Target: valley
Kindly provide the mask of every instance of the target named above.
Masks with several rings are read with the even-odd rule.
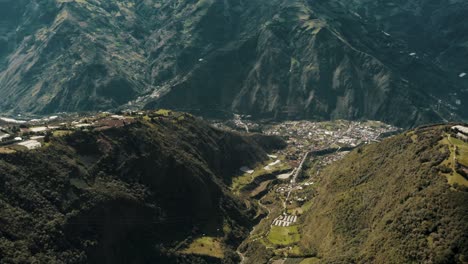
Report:
[[[50,0],[0,0],[0,264],[46,263],[69,264],[147,264],[347,264],[352,263],[399,264],[403,263],[468,264],[468,35],[468,0]]]
[[[296,243],[299,237],[297,222],[302,220],[301,216],[308,208],[315,193],[314,188],[317,183],[317,176],[322,168],[342,158],[351,150],[362,145],[380,141],[383,137],[401,131],[397,128],[377,121],[358,122],[341,120],[325,122],[297,121],[275,122],[255,122],[247,119],[243,116],[235,115],[233,120],[208,120],[213,126],[224,130],[245,133],[250,130],[260,132],[268,136],[286,138],[287,148],[269,153],[266,160],[260,163],[250,162],[239,167],[228,187],[233,194],[247,203],[247,207],[252,207],[251,202],[259,210],[256,217],[260,222],[251,230],[248,240],[244,241],[240,249],[251,242],[263,241],[270,248],[274,248],[278,256],[291,255],[300,256],[299,249],[290,247],[290,243]],[[130,111],[117,114],[105,112],[93,114],[51,116],[40,118],[26,119],[0,118],[3,136],[0,148],[0,153],[6,154],[48,148],[54,137],[68,137],[74,133],[92,131],[100,133],[129,126],[142,120],[175,120],[183,122],[186,118],[192,118],[189,114],[174,112],[170,110],[161,109],[156,111]],[[180,253],[207,256],[215,258],[223,258],[227,246],[221,237],[204,235],[194,241],[186,247],[177,247]],[[237,252],[242,258],[244,263],[255,263],[248,261],[253,257],[238,250]],[[229,231],[218,229],[217,233],[224,233]]]
[[[310,263],[328,263],[342,254],[330,248],[324,249],[324,244],[328,244],[325,237],[315,237],[316,247],[310,245],[314,233],[325,235],[322,230],[315,229],[329,228],[330,223],[318,222],[309,223],[315,214],[332,219],[337,225],[341,220],[334,216],[340,205],[347,202],[336,193],[333,199],[329,195],[325,198],[323,193],[324,189],[333,188],[327,185],[331,178],[340,181],[348,181],[342,177],[354,177],[344,172],[349,170],[349,163],[340,162],[348,155],[349,150],[341,151],[339,146],[334,146],[337,140],[334,134],[341,140],[349,137],[364,142],[358,146],[354,145],[353,148],[358,148],[358,153],[362,153],[367,148],[363,145],[371,142],[374,147],[384,138],[372,137],[376,135],[395,132],[395,128],[374,122],[365,123],[339,122],[313,123],[314,131],[318,135],[321,127],[329,137],[307,145],[307,140],[298,136],[297,131],[285,129],[283,136],[289,137],[287,149],[279,151],[279,155],[297,150],[291,142],[300,142],[310,149],[314,149],[314,145],[321,144],[329,148],[310,151],[302,171],[299,171],[299,178],[279,178],[267,184],[271,187],[261,196],[256,196],[258,203],[267,211],[266,215],[252,231],[248,239],[243,242],[239,248],[238,253],[242,255],[243,263],[305,264]],[[443,126],[418,129],[407,134],[415,143],[425,138],[419,134],[426,132],[431,136],[440,136],[441,142],[433,141],[434,146],[429,149],[448,144],[450,151],[450,156],[444,156],[443,161],[438,169],[438,182],[447,177],[445,185],[465,199],[468,186],[467,167],[464,162],[468,156],[466,150],[468,146],[466,135],[459,131],[465,131],[468,127],[464,126],[445,127],[445,132],[439,130]],[[316,211],[319,203],[324,203],[324,199],[338,200],[336,209],[323,212]],[[402,263],[403,259],[397,259],[395,255],[385,260],[386,263]],[[341,185],[345,188],[352,188],[356,185],[369,180],[360,178],[358,183]],[[353,253],[346,258],[345,263],[356,261],[357,255]],[[426,154],[418,157],[423,162],[432,160]],[[357,166],[372,166],[361,161],[355,161]],[[338,177],[330,173],[330,167],[334,168],[334,173],[342,174]],[[467,217],[466,211],[462,211],[461,217],[457,221]],[[353,214],[355,209],[349,208],[347,214]],[[274,133],[278,133],[278,129],[268,130]],[[252,196],[247,190],[242,194]],[[367,213],[361,211],[362,217],[366,217]],[[302,163],[294,168],[302,168]],[[438,195],[431,199],[441,199]],[[337,130],[325,130],[332,127]],[[372,257],[379,253],[370,253]],[[357,155],[355,150],[351,156]],[[455,155],[455,149],[460,150]],[[466,237],[466,232],[460,236]],[[302,128],[309,126],[303,124]],[[434,133],[437,128],[439,133]],[[350,217],[344,214],[344,218]],[[434,163],[439,164],[440,160]],[[371,159],[376,159],[374,155]],[[368,203],[372,201],[364,200]]]
[[[143,249],[148,256],[173,263],[263,263],[286,264],[328,263],[336,258],[349,262],[366,257],[366,252],[359,256],[344,249],[351,238],[342,240],[338,237],[365,232],[369,232],[352,246],[359,251],[375,233],[371,229],[353,226],[369,219],[358,219],[372,212],[375,202],[397,199],[404,205],[406,195],[417,195],[429,188],[440,188],[431,199],[444,199],[444,195],[459,195],[452,203],[456,203],[465,196],[468,185],[467,170],[467,127],[462,125],[440,125],[423,127],[405,132],[394,126],[377,121],[353,121],[339,120],[322,122],[304,121],[259,121],[239,114],[228,120],[200,119],[188,114],[161,109],[153,111],[128,111],[116,113],[103,112],[92,114],[65,114],[32,119],[4,117],[0,118],[0,165],[7,174],[2,177],[11,182],[12,168],[35,164],[30,161],[23,164],[24,157],[15,161],[12,157],[54,156],[63,152],[58,160],[47,166],[58,167],[71,173],[62,192],[83,193],[108,192],[107,187],[120,200],[126,191],[137,195],[138,188],[144,188],[152,194],[144,199],[171,199],[171,195],[180,196],[177,203],[162,203],[152,220],[144,225],[160,235],[148,237],[148,242],[161,241],[157,251]],[[420,186],[404,194],[407,187],[400,184],[392,185],[392,177],[377,179],[383,175],[397,173],[398,177],[405,177],[401,167],[413,175],[432,176],[431,180],[405,178],[397,180]],[[159,228],[186,223],[193,228],[180,230],[180,237],[171,239]],[[392,197],[370,198],[380,193],[387,193],[379,189],[387,183],[403,194]],[[143,154],[148,151],[175,155],[186,165],[175,165],[166,158],[153,160],[156,154]],[[67,223],[78,221],[68,211],[73,205],[59,203],[56,210],[63,211]],[[460,237],[445,241],[443,236],[452,235],[461,226],[437,236],[441,243],[461,243]],[[186,173],[192,176],[183,180],[192,183],[171,182],[175,172],[180,177]],[[389,201],[388,214],[400,214],[396,201]],[[449,224],[458,224],[466,215],[460,210]],[[343,254],[329,254],[332,243],[342,247]],[[67,197],[63,194],[43,192],[53,204],[59,202],[50,197]],[[70,166],[78,169],[64,169],[62,160],[67,156],[71,157]],[[151,150],[143,146],[153,140],[163,145]],[[174,195],[174,190],[188,190],[195,199],[189,202],[184,191]],[[147,170],[147,165],[166,169],[155,174]],[[37,182],[34,174],[20,172],[21,176]],[[158,187],[153,182],[160,177],[166,177],[164,185]],[[212,199],[228,200],[218,209]],[[84,244],[75,244],[70,252],[80,252]],[[0,249],[7,252],[14,246],[4,242]],[[208,197],[200,193],[206,188],[215,188]],[[373,257],[390,253],[368,250]],[[110,187],[113,181],[123,181],[125,186]],[[37,168],[44,171],[51,170],[35,160]],[[61,258],[59,252],[47,255],[50,259]],[[124,251],[120,255],[133,259],[130,252]],[[9,216],[0,214],[0,220],[10,221]],[[462,258],[466,256],[461,250],[453,255]],[[108,165],[123,159],[125,165]],[[13,197],[0,193],[0,198],[9,200]],[[105,257],[86,255],[93,261]],[[197,209],[190,210],[185,203],[189,203]],[[156,194],[168,187],[167,194]],[[385,238],[390,244],[394,242],[390,236]],[[432,254],[440,248],[434,244]],[[69,196],[63,202],[76,200]],[[413,258],[405,255],[395,255],[407,259]],[[400,161],[399,166],[387,164]],[[127,176],[130,170],[137,175]],[[19,232],[6,229],[0,232]],[[177,166],[191,166],[182,170]],[[134,197],[137,203],[143,198]],[[204,203],[194,202],[204,198]],[[159,210],[167,211],[159,216]],[[131,225],[124,228],[140,228]],[[436,223],[440,216],[434,215]],[[406,242],[401,246],[410,247]],[[335,236],[335,232],[345,232]],[[408,254],[406,247],[402,252]]]
[[[244,241],[237,253],[242,256],[242,263],[284,263],[288,257],[297,260],[301,259],[305,263],[313,263],[318,260],[313,253],[296,245],[301,237],[300,226],[303,221],[302,215],[308,211],[316,194],[315,185],[320,182],[320,172],[324,167],[340,160],[353,149],[366,144],[380,142],[384,137],[400,132],[398,128],[375,121],[357,122],[339,120],[326,122],[294,121],[289,121],[273,124],[265,124],[245,121],[241,122],[238,116],[235,122],[225,122],[233,128],[241,130],[246,126],[259,130],[268,135],[276,135],[287,139],[288,146],[284,149],[269,155],[270,160],[254,169],[244,168],[245,174],[237,178],[243,185],[233,185],[232,189],[241,197],[254,198],[264,211],[265,217],[252,230],[248,239]],[[269,256],[268,259],[260,259],[258,248],[259,244],[265,249],[259,251]],[[223,124],[214,123],[219,126]]]
[[[241,166],[251,166],[268,160],[266,152],[285,147],[285,143],[280,137],[263,135],[243,135],[214,128],[205,121],[189,114],[159,110],[140,112],[83,114],[75,117],[66,115],[55,116],[33,120],[18,120],[11,118],[1,118],[2,143],[0,155],[0,223],[0,263],[32,262],[36,260],[42,263],[101,263],[108,260],[114,263],[156,261],[160,263],[218,263],[222,260],[236,262],[235,248],[248,234],[248,228],[253,225],[258,210],[256,206],[246,206],[243,200],[231,194],[228,187],[232,178]]]

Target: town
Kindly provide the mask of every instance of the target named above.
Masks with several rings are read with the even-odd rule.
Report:
[[[386,136],[396,133],[400,130],[396,127],[375,121],[366,121],[362,122],[337,120],[337,121],[320,122],[302,121],[289,121],[277,124],[269,125],[264,126],[264,133],[268,135],[274,135],[281,136],[287,140],[288,145],[284,150],[280,150],[275,156],[284,157],[283,162],[287,163],[292,168],[291,172],[278,175],[279,184],[275,186],[275,192],[283,202],[283,208],[284,214],[305,203],[310,196],[305,195],[303,191],[306,187],[314,184],[314,176],[319,174],[320,170],[327,165],[337,161],[345,156],[352,149],[362,145],[377,142]]]
[[[259,206],[268,213],[252,231],[250,240],[244,241],[246,244],[259,242],[268,249],[272,249],[276,257],[300,256],[305,254],[292,245],[299,239],[298,225],[302,220],[301,215],[311,207],[316,184],[321,181],[320,171],[326,166],[341,159],[352,150],[366,144],[378,142],[384,138],[400,132],[400,128],[376,121],[348,121],[340,120],[323,122],[301,121],[290,121],[274,123],[242,120],[239,115],[233,121],[223,122],[215,122],[215,126],[242,131],[260,131],[265,134],[283,137],[288,143],[286,148],[268,155],[269,161],[255,168],[241,167],[242,176],[238,179],[248,179],[252,181],[234,180],[234,183],[243,182],[245,187],[236,185],[235,189],[239,195],[243,195],[256,199]],[[244,260],[249,257],[238,251]],[[253,182],[256,186],[252,187]]]
[[[266,135],[283,137],[287,144],[285,148],[268,154],[266,161],[253,167],[241,166],[238,175],[234,177],[230,188],[233,193],[244,198],[249,203],[256,203],[260,211],[264,211],[262,218],[252,231],[248,243],[259,241],[267,248],[274,250],[274,255],[279,258],[291,256],[304,256],[308,255],[293,245],[300,237],[298,227],[304,220],[302,216],[312,205],[314,196],[316,196],[316,186],[322,181],[320,172],[328,165],[341,159],[354,149],[364,145],[380,141],[387,137],[401,132],[400,128],[377,121],[351,121],[339,120],[322,122],[304,121],[290,121],[278,122],[243,120],[241,115],[234,115],[232,120],[208,120],[213,126],[241,133],[262,133]],[[139,119],[163,118],[168,117],[183,118],[185,114],[162,109],[155,111],[122,111],[117,113],[103,112],[91,115],[57,115],[28,120],[0,117],[0,154],[8,154],[20,151],[31,151],[47,146],[51,137],[59,137],[68,135],[78,131],[99,131],[126,126],[135,122]],[[465,175],[468,171],[466,162],[457,153],[466,151],[457,140],[466,142],[468,138],[468,127],[458,125],[451,128],[453,136],[446,139],[453,144],[453,170]],[[238,251],[243,260],[248,257]]]

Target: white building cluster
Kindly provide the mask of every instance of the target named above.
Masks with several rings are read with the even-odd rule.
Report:
[[[293,224],[297,221],[297,216],[291,215],[280,215],[273,221],[273,225],[276,226],[285,227],[289,226]]]
[[[460,140],[468,141],[468,127],[460,125],[456,125],[458,126],[453,126],[452,129],[456,133],[457,138],[462,139]]]

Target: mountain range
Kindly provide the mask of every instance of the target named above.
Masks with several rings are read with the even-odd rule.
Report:
[[[215,113],[237,113],[251,115],[255,118],[294,119],[376,119],[406,127],[429,122],[466,119],[466,110],[468,77],[464,71],[468,57],[467,22],[463,18],[468,10],[466,1],[412,0],[408,1],[278,0],[186,0],[111,0],[1,0],[0,7],[0,112],[12,114],[46,114],[60,112],[95,111],[112,109],[155,108],[164,107],[209,115]]]

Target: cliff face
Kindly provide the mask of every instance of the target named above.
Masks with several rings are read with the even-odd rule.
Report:
[[[152,263],[219,263],[217,259],[206,259],[180,253],[186,242],[201,236],[214,236],[224,243],[226,260],[236,261],[237,256],[232,250],[246,235],[256,213],[254,208],[247,208],[243,202],[229,194],[226,185],[240,166],[262,161],[267,158],[263,147],[252,138],[217,130],[188,115],[171,118],[157,118],[150,121],[140,120],[124,127],[102,131],[78,132],[62,137],[52,137],[51,142],[39,150],[0,155],[0,243],[1,263],[28,263],[36,261],[43,263]],[[280,148],[285,143],[276,138],[265,138],[261,141]]]
[[[2,17],[2,30],[7,32],[0,42],[2,49],[0,56],[0,96],[7,99],[0,101],[0,111],[42,113],[106,109],[120,107],[166,107],[206,113],[221,111],[251,114],[256,117],[325,119],[336,118],[356,119],[360,118],[377,119],[405,126],[432,121],[465,117],[466,90],[461,87],[465,84],[447,65],[456,56],[444,57],[442,50],[432,49],[437,55],[412,54],[415,48],[409,31],[397,26],[390,28],[394,20],[406,14],[401,3],[397,18],[386,16],[388,5],[378,1],[371,5],[364,1],[354,1],[352,6],[346,1],[265,0],[245,1],[234,0],[218,1],[211,0],[189,1],[119,1],[82,0],[12,1],[2,1],[3,11],[11,15]],[[441,13],[446,19],[458,13],[452,8],[414,1],[414,5]],[[439,36],[453,40],[451,55],[462,42],[456,33]],[[436,25],[430,24],[421,35],[415,34],[413,38],[421,39]],[[438,36],[426,42],[438,47]],[[455,28],[464,29],[464,23],[456,23]],[[442,28],[436,32],[445,34],[446,30]],[[443,56],[445,63],[437,63]],[[449,29],[453,24],[443,24]],[[428,19],[417,22],[422,25]]]

